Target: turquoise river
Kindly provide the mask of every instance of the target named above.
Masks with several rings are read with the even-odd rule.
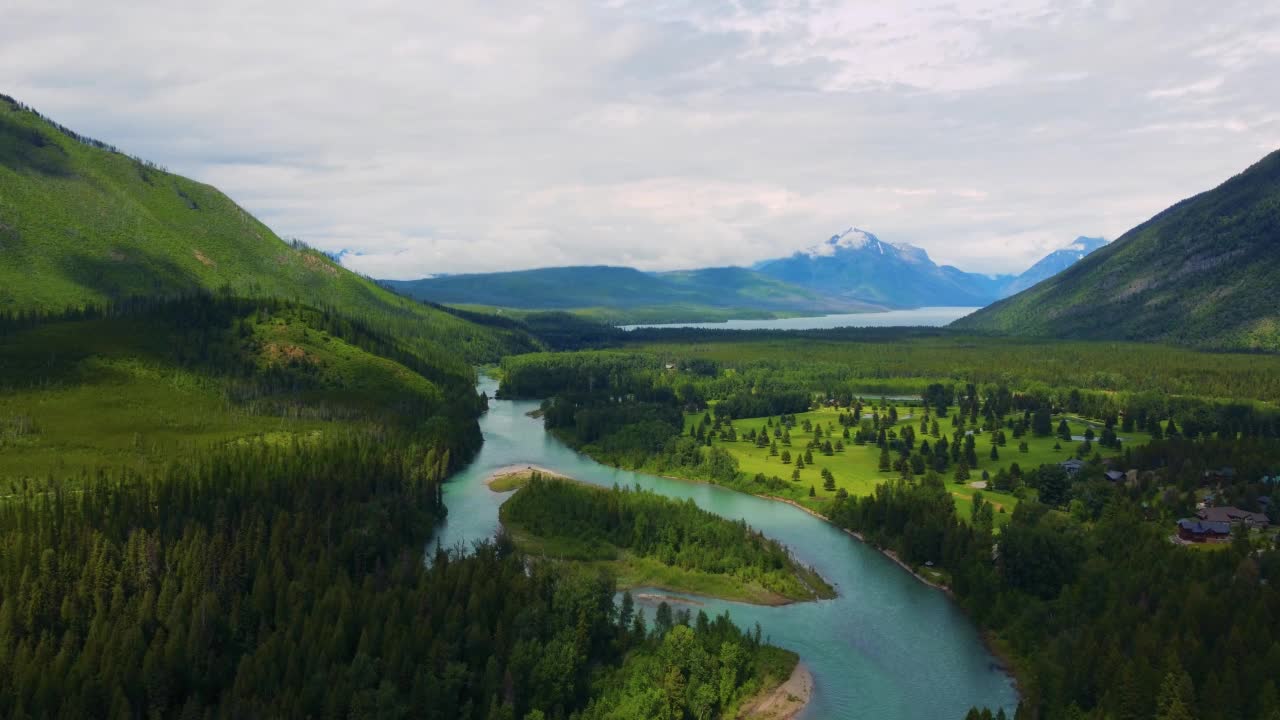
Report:
[[[1017,697],[1012,682],[985,647],[972,623],[943,593],[925,585],[878,552],[835,527],[792,506],[709,485],[657,477],[605,466],[575,452],[545,432],[540,421],[528,416],[538,402],[491,400],[491,409],[480,420],[485,443],[474,462],[444,486],[448,518],[436,540],[448,548],[492,537],[498,528],[498,507],[507,496],[490,491],[484,481],[494,470],[514,465],[534,465],[601,486],[637,485],[669,497],[691,500],[720,516],[743,520],[789,547],[798,560],[816,568],[840,592],[837,599],[768,608],[697,597],[710,615],[728,610],[735,622],[746,628],[759,621],[770,642],[797,652],[814,677],[815,692],[802,718],[806,720],[961,720],[971,706],[1004,707],[1011,717]],[[492,399],[497,384],[486,378],[479,385]]]

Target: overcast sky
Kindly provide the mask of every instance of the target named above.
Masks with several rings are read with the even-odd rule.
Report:
[[[73,128],[222,189],[281,234],[336,252],[355,270],[386,278],[570,264],[624,264],[652,270],[742,263],[788,254],[855,224],[888,241],[921,245],[938,261],[981,272],[1017,271],[1080,234],[1115,237],[1173,202],[1217,184],[1280,145],[1280,3],[1183,0],[1140,2],[939,1],[851,2],[616,0],[605,2],[317,2],[5,0],[0,28],[0,89]]]

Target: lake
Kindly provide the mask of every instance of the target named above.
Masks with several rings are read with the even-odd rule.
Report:
[[[695,328],[741,330],[756,330],[761,329],[790,330],[829,329],[844,327],[944,326],[957,319],[977,311],[979,307],[923,307],[919,308],[872,313],[842,314],[808,317],[783,318],[762,320],[756,319],[731,320],[718,322],[623,325],[622,329],[629,330],[640,328]]]
[[[723,517],[742,520],[787,545],[800,562],[814,567],[840,592],[837,599],[771,608],[700,598],[708,615],[729,611],[735,622],[746,628],[759,621],[770,642],[797,652],[815,678],[814,697],[802,717],[811,720],[960,720],[971,706],[1003,707],[1011,718],[1017,697],[1011,680],[999,667],[965,614],[941,592],[922,583],[879,553],[837,528],[794,507],[715,486],[646,475],[605,466],[579,454],[546,433],[540,421],[526,415],[540,405],[534,401],[491,400],[491,408],[480,420],[485,442],[473,463],[443,486],[448,517],[433,543],[464,547],[491,536],[498,530],[498,508],[508,495],[491,492],[483,481],[496,469],[521,464],[536,465],[599,486],[634,485],[677,499],[688,499]],[[479,387],[492,398],[498,385],[485,378]]]

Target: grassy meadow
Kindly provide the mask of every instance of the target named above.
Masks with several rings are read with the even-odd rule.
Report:
[[[739,440],[731,441],[714,440],[714,445],[731,453],[738,462],[740,470],[750,476],[760,474],[780,477],[792,485],[787,497],[819,511],[841,489],[854,496],[871,495],[877,485],[897,477],[897,472],[879,470],[880,448],[873,443],[862,445],[843,440],[838,408],[823,408],[795,415],[796,425],[790,429],[791,445],[787,447],[770,432],[770,440],[778,442],[778,456],[771,455],[770,446],[760,447],[746,438],[746,433],[766,428],[767,418],[750,418],[731,421]],[[1016,440],[1006,428],[1006,445],[997,448],[999,459],[990,460],[990,433],[979,433],[975,444],[980,466],[971,469],[969,482],[956,483],[948,472],[946,478],[961,518],[970,518],[974,493],[978,492],[994,506],[997,526],[1005,524],[1020,497],[975,486],[985,470],[992,476],[1016,463],[1025,471],[1043,464],[1057,463],[1074,457],[1078,442],[1063,442],[1055,436],[1035,437],[1031,432]],[[823,428],[823,439],[840,440],[846,447],[830,456],[813,450],[813,464],[803,467],[799,481],[793,482],[794,458],[803,455],[814,434],[803,430],[805,420]],[[897,429],[912,423],[918,432],[923,409],[918,405],[893,403],[898,415]],[[1082,436],[1090,425],[1099,434],[1102,426],[1074,416],[1053,416],[1053,428],[1064,418],[1074,436]],[[1125,444],[1143,444],[1151,439],[1145,432],[1119,433]],[[687,413],[685,417],[685,434],[702,422],[704,413]],[[830,470],[835,480],[835,491],[824,490],[821,470]],[[939,421],[940,434],[950,441],[953,430],[950,418]],[[1095,447],[1105,458],[1116,453],[1094,443]],[[927,434],[917,434],[917,445],[922,438],[933,444],[937,438]],[[781,458],[783,449],[791,453],[793,461],[785,464]],[[1034,497],[1034,489],[1024,488],[1018,493],[1023,497]],[[1029,450],[1021,453],[1018,444],[1024,440]],[[864,415],[876,410],[877,406],[864,406]],[[888,405],[879,408],[883,416],[888,411]],[[816,496],[808,496],[811,485]]]
[[[439,408],[442,390],[428,379],[393,360],[370,353],[330,333],[310,327],[302,317],[285,313],[247,322],[237,331],[214,332],[208,352],[221,358],[210,365],[180,360],[184,340],[173,329],[146,318],[99,319],[45,324],[0,339],[0,365],[8,370],[0,383],[0,478],[71,477],[101,467],[130,467],[140,470],[189,456],[193,450],[257,437],[279,442],[317,438],[327,433],[341,433],[381,412],[393,417],[397,407]]]

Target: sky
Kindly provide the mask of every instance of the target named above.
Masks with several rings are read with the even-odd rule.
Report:
[[[573,264],[628,265],[650,270],[745,264],[798,251],[850,226],[925,248],[935,260],[977,272],[1017,272],[1079,235],[1116,236],[1178,200],[1216,185],[1280,145],[1280,3],[1186,0],[1119,2],[1000,1],[610,0],[603,2],[424,2],[417,0],[345,2],[5,0],[0,32],[0,90],[81,132],[221,189],[281,234],[342,255],[344,265],[374,277],[395,279]]]

